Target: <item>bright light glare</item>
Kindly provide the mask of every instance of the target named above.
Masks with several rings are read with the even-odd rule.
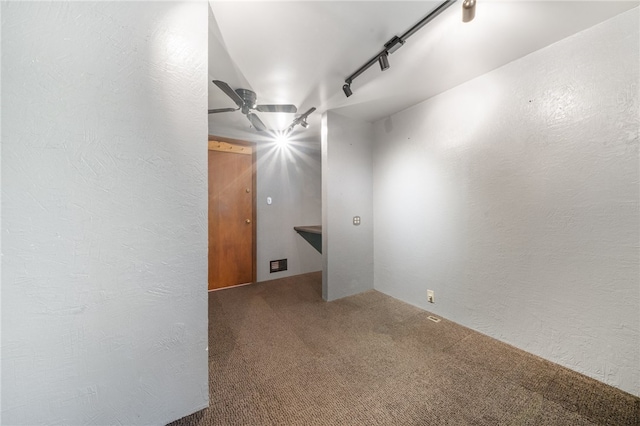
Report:
[[[289,139],[287,134],[285,133],[280,133],[276,136],[275,141],[276,145],[280,147],[284,147],[289,143]]]

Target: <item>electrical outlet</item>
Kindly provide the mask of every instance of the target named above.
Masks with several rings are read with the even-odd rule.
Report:
[[[428,302],[433,303],[435,303],[435,299],[434,292],[433,290],[427,290],[427,298]]]

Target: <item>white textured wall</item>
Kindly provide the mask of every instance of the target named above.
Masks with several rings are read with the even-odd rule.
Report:
[[[293,226],[308,225],[319,225],[321,221],[321,175],[320,154],[318,150],[305,148],[303,144],[293,143],[281,148],[272,142],[262,142],[258,144],[257,179],[257,280],[262,281],[322,270],[322,255],[293,230]],[[288,271],[269,273],[269,261],[288,258]],[[267,205],[267,197],[272,197],[272,205]]]
[[[640,336],[639,205],[638,8],[507,65],[375,124],[377,141],[374,156],[375,288],[398,298],[634,394],[640,395]],[[436,304],[426,303],[426,289],[435,289]]]
[[[1,424],[164,424],[208,405],[207,342],[207,167],[207,60],[206,56],[207,4],[163,2],[2,2],[2,415]]]
[[[332,300],[373,289],[373,189],[372,184],[373,174],[373,127],[371,123],[350,119],[330,111],[323,114],[322,145],[322,181],[323,271],[323,299]],[[361,224],[357,226],[353,225],[353,216],[361,216]]]

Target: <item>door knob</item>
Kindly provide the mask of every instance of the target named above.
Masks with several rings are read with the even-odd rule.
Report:
[[[250,219],[246,219],[245,222],[246,224],[250,224],[251,222],[251,220]]]

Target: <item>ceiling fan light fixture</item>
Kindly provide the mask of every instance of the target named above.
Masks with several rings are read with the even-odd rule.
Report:
[[[476,4],[476,0],[464,0],[462,3],[462,21],[466,23],[471,21],[473,20],[475,16]]]
[[[226,83],[220,80],[213,80],[214,84],[236,103],[237,108],[230,108],[208,109],[208,113],[211,114],[241,110],[241,111],[251,123],[256,130],[261,132],[267,130],[267,127],[253,111],[265,112],[288,113],[297,113],[297,106],[290,104],[270,104],[258,105],[256,93],[252,90],[239,88],[234,90]]]
[[[350,87],[350,83],[349,85],[348,83],[343,85],[343,91],[346,97],[350,97],[353,93]]]
[[[381,71],[384,71],[390,68],[390,65],[388,59],[388,54],[389,53],[385,52],[379,56],[378,60],[380,65]]]
[[[284,132],[277,134],[275,137],[275,142],[277,146],[281,147],[285,147],[289,142],[289,132]]]

